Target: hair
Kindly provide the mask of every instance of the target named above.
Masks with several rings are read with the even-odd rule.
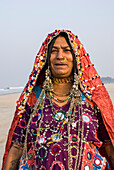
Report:
[[[78,74],[77,65],[76,58],[73,48],[69,39],[67,33],[63,32],[60,32],[57,36],[52,39],[52,40],[48,45],[47,58],[47,62],[45,62],[49,65],[47,66],[50,66],[50,58],[52,49],[56,39],[60,36],[65,38],[65,39],[69,46],[70,47],[73,58],[73,72]]]

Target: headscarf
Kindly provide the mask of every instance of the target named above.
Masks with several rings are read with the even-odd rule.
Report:
[[[89,54],[87,54],[83,46],[76,35],[74,35],[71,31],[67,30],[55,30],[54,32],[49,34],[43,43],[39,51],[36,56],[34,66],[32,71],[29,77],[29,79],[23,91],[20,96],[19,100],[17,101],[17,105],[14,118],[10,129],[6,146],[6,149],[3,160],[3,166],[4,164],[8,153],[10,149],[13,133],[16,127],[19,117],[21,117],[25,109],[25,106],[32,91],[34,87],[39,80],[39,76],[41,72],[45,65],[47,57],[48,46],[52,39],[60,34],[60,32],[64,32],[67,34],[72,47],[75,54],[78,72],[78,74],[80,81],[80,88],[90,102],[94,103],[97,105],[101,112],[102,118],[113,145],[114,145],[114,112],[112,103],[108,93],[99,76],[95,68],[94,67],[93,63],[91,63]],[[40,81],[44,81],[41,78],[40,76]]]

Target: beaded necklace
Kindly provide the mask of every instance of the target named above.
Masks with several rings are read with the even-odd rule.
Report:
[[[67,100],[68,100],[68,102],[71,97],[71,95],[67,96],[65,99],[61,100],[57,98],[50,92],[51,93],[49,93],[51,98],[55,100],[56,102],[61,103],[65,102]]]
[[[62,121],[61,125],[61,129],[60,127],[59,132],[62,128],[63,129],[64,126],[67,122],[68,138],[68,166],[69,170],[72,170],[72,158],[76,157],[75,158],[75,168],[74,170],[80,169],[79,168],[81,160],[83,147],[83,144],[84,140],[83,142],[84,136],[83,138],[84,130],[84,122],[81,121],[82,106],[81,101],[82,100],[77,99],[77,102],[75,98],[73,98],[71,99],[71,103],[67,112],[65,115],[66,117],[64,118],[63,114],[65,113],[62,110],[58,111],[55,110],[53,106],[53,104],[51,98],[50,99],[50,104],[52,108],[53,116],[53,117],[56,121],[55,115],[57,115],[57,113],[60,113],[58,117],[57,122],[58,120]],[[76,146],[72,146],[71,143],[71,138],[70,129],[72,124],[72,127],[74,123],[72,119],[71,115],[73,108],[77,108],[73,106],[77,106],[75,105],[78,104],[78,111],[79,119],[77,123],[78,123],[78,128],[77,133],[78,131],[77,137],[78,141],[77,142],[77,148]],[[74,148],[78,151],[77,152],[76,156],[73,156],[71,153],[71,149]],[[74,109],[73,119],[75,116],[76,110]],[[82,126],[81,124],[82,122]],[[62,131],[61,132],[62,134]]]
[[[77,103],[76,99],[74,98],[71,99],[71,102],[68,110],[65,115],[64,113],[61,109],[61,111],[56,111],[54,112],[54,109],[51,97],[50,95],[50,104],[52,108],[52,113],[53,111],[54,113],[54,115],[55,115],[59,114],[58,119],[58,120],[62,121],[61,128],[59,129],[63,129],[64,126],[67,122],[68,137],[68,169],[71,170],[72,170],[72,162],[71,147],[71,138],[70,129],[71,123],[73,123],[72,121],[71,114],[74,107]],[[78,147],[79,149],[80,135],[81,131],[78,130],[78,140],[79,140],[78,143],[77,151],[77,155],[79,154],[79,156],[77,156],[76,157],[75,170],[76,170],[77,164],[77,160],[79,160],[78,164],[78,168],[79,167],[81,159],[82,147],[82,143],[81,146],[80,152],[81,151],[80,153],[79,151]],[[78,129],[80,128],[80,123],[81,119],[79,119],[78,124]],[[82,135],[83,133],[83,131],[84,127],[82,130]],[[80,103],[79,99],[78,102]],[[79,113],[81,113],[80,110]],[[53,118],[57,119],[55,117]],[[83,137],[83,135],[80,136]],[[75,112],[74,113],[75,115]],[[80,118],[80,115],[79,116]],[[81,140],[82,142],[82,139]]]
[[[54,77],[52,81],[54,82],[52,83],[59,84],[67,83],[65,84],[73,82],[73,76],[71,76],[71,77],[59,79],[60,78],[56,78]]]
[[[63,133],[64,125],[67,124],[67,129],[68,135],[67,140],[68,138],[68,143],[66,146],[68,145],[68,169],[71,170],[72,168],[72,163],[75,158],[75,165],[74,170],[80,169],[79,168],[82,157],[83,146],[88,136],[89,132],[89,130],[88,129],[85,138],[84,137],[84,122],[80,119],[82,119],[82,115],[84,115],[84,111],[82,107],[82,103],[81,99],[72,97],[71,100],[70,105],[67,112],[66,113],[61,109],[57,111],[54,107],[53,104],[52,98],[53,97],[49,96],[49,100],[50,104],[47,105],[51,106],[52,115],[52,118],[58,122],[56,129],[57,130],[54,130],[49,140],[52,139],[52,141],[48,142],[48,137],[46,142],[45,140],[45,135],[47,126],[46,129],[45,127],[43,133],[40,137],[41,125],[43,121],[44,113],[43,113],[45,109],[43,109],[44,107],[46,93],[43,91],[40,96],[34,108],[33,112],[30,117],[27,128],[27,131],[25,139],[24,152],[26,147],[26,152],[27,150],[27,138],[29,131],[30,123],[32,120],[32,119],[36,113],[41,113],[41,116],[40,121],[38,124],[36,141],[34,143],[34,151],[37,150],[37,143],[41,144],[41,148],[45,146],[42,146],[43,143],[39,143],[39,141],[40,139],[44,141],[47,146],[52,143],[56,142],[56,143],[60,141],[64,136],[62,133]],[[71,128],[77,131],[77,135],[76,137],[76,132],[73,136],[71,133]],[[75,149],[76,151],[76,155],[72,155],[72,149]],[[78,121],[75,122],[75,116],[79,117],[78,118]],[[44,154],[48,154],[47,153],[46,147],[44,148],[46,153]],[[39,159],[43,160],[43,157],[40,158],[40,155],[38,154],[39,155]],[[76,110],[76,105],[78,108],[78,110]],[[73,141],[76,144],[74,145],[73,146]],[[48,126],[48,129],[50,129],[50,126]],[[95,128],[93,124],[94,130]],[[40,152],[40,149],[39,151],[36,152]],[[76,114],[77,112],[77,116]],[[75,137],[75,141],[74,139]]]
[[[45,95],[46,97],[45,92],[45,90],[43,89],[37,101],[33,111],[28,122],[26,133],[24,147],[23,151],[23,155],[26,155],[27,151],[27,139],[29,131],[30,124],[33,117],[38,111],[40,108],[41,112],[41,120],[39,124],[37,135],[37,138],[40,134],[40,128],[43,118],[44,114],[43,116],[43,109],[45,101]],[[36,139],[35,143],[35,145],[37,141]]]

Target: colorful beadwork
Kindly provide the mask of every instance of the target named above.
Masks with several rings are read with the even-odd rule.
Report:
[[[39,170],[46,170],[46,168],[42,165]]]
[[[65,119],[65,115],[66,113],[64,111],[60,110],[58,111],[56,111],[54,116],[55,120],[59,121],[63,121]]]
[[[44,159],[47,155],[47,148],[43,146],[41,146],[38,151],[38,158],[40,159]]]
[[[77,138],[76,134],[70,136],[70,139],[73,143],[77,143],[78,141],[78,136]]]
[[[41,116],[38,114],[36,114],[32,119],[32,123],[36,123],[39,119]]]
[[[45,137],[41,136],[38,138],[38,143],[41,144],[45,144],[46,142]]]
[[[93,63],[90,62],[89,56],[85,51],[81,43],[77,37],[78,36],[76,36],[68,30],[54,30],[56,31],[51,34],[48,34],[48,35],[42,46],[42,47],[38,53],[37,53],[33,70],[34,71],[30,74],[28,84],[27,82],[25,89],[24,87],[23,93],[22,93],[20,98],[17,102],[18,110],[18,114],[22,113],[24,111],[24,107],[31,92],[36,82],[38,76],[41,70],[44,66],[46,61],[47,53],[47,45],[49,44],[53,37],[57,36],[60,32],[66,32],[69,38],[75,54],[76,56],[77,63],[79,75],[80,75],[80,79],[81,83],[80,86],[82,90],[89,99],[91,98],[92,91],[95,86],[95,83],[93,87],[88,86],[83,80],[85,80],[85,78],[83,78],[85,75],[85,71],[86,73],[87,68],[93,67]],[[86,79],[86,81],[89,81],[98,78],[100,79],[94,68],[92,77]],[[99,84],[96,86],[101,85],[102,87],[102,82],[99,81]],[[97,74],[97,77],[96,75]]]
[[[27,161],[26,156],[24,157],[22,157],[20,161],[19,168],[19,170],[29,170],[29,166]]]
[[[55,142],[57,142],[61,140],[62,138],[61,134],[57,133],[58,134],[53,134],[52,136],[52,140]]]
[[[80,87],[82,91],[90,101],[93,96],[92,100],[100,107],[101,101],[103,94],[106,94],[107,100],[109,99],[105,89],[93,65],[90,61],[89,56],[85,51],[77,36],[76,36],[67,30],[57,30],[53,33],[48,35],[36,57],[34,67],[29,78],[29,80],[20,97],[17,103],[16,117],[19,114],[19,122],[18,126],[13,126],[13,130],[15,129],[13,136],[13,142],[22,144],[24,143],[24,137],[26,134],[26,126],[28,122],[27,131],[27,136],[25,140],[27,143],[28,150],[31,145],[35,146],[34,147],[36,164],[32,165],[37,168],[36,169],[46,162],[49,162],[44,166],[49,166],[45,169],[53,169],[56,165],[62,169],[67,170],[69,164],[70,170],[73,165],[73,169],[80,169],[80,167],[87,169],[97,168],[100,169],[100,168],[105,169],[106,165],[106,159],[102,157],[99,153],[96,154],[95,146],[100,147],[101,144],[97,137],[97,133],[98,123],[96,115],[94,109],[84,103],[85,104],[81,103],[80,107],[75,107],[74,115],[72,109],[68,112],[68,104],[64,110],[68,117],[64,119],[64,114],[53,114],[52,108],[50,104],[46,99],[46,101],[49,106],[47,112],[43,111],[45,110],[41,99],[41,107],[36,110],[39,111],[32,115],[33,117],[29,117],[31,113],[33,107],[35,103],[31,107],[27,102],[30,97],[39,75],[46,62],[47,54],[47,45],[51,42],[52,38],[58,35],[62,31],[66,32],[68,36],[74,51],[76,58],[80,82]],[[60,156],[60,161],[57,161],[57,156],[50,153],[49,152],[52,147],[55,142],[60,145],[62,152],[58,153],[60,154],[64,153],[64,158]],[[41,119],[39,119],[37,115],[41,110]],[[90,147],[86,146],[91,144],[91,140],[94,146]],[[75,136],[71,138],[70,137],[75,134],[76,134],[78,140],[77,141]],[[27,106],[32,108],[27,112]],[[74,102],[73,105],[77,106],[77,102]],[[46,93],[43,97],[43,102],[45,99]],[[56,106],[54,110],[60,110]],[[48,120],[49,124],[47,126],[46,121]],[[74,150],[76,154],[70,152]],[[41,142],[37,143],[39,138]],[[104,113],[105,115],[109,112],[105,109],[108,112]],[[41,79],[41,83],[43,83],[42,78]],[[105,122],[107,122],[104,115]],[[12,132],[10,131],[10,137]],[[97,100],[95,99],[97,95]],[[71,118],[69,122],[69,117]],[[101,164],[99,163],[101,159]],[[68,162],[68,165],[65,163]],[[36,119],[34,116],[36,115]],[[9,145],[10,147],[11,141]],[[27,165],[25,164],[27,169]],[[84,109],[87,108],[87,110]]]
[[[61,149],[59,145],[57,144],[56,144],[52,146],[51,151],[52,156],[53,155],[58,155],[56,154],[60,153]]]
[[[77,157],[77,147],[75,146],[71,146],[71,157],[73,158]]]
[[[47,98],[45,101],[44,107],[39,106],[40,110],[42,108],[41,113],[41,118],[40,120],[35,122],[33,118],[35,118],[36,112],[35,113],[31,118],[31,120],[28,127],[28,135],[27,141],[28,145],[32,145],[33,150],[29,152],[28,153],[28,161],[31,161],[31,165],[35,164],[36,162],[36,169],[41,168],[41,166],[45,166],[43,167],[47,169],[53,168],[51,169],[58,168],[63,168],[66,170],[68,170],[68,167],[72,167],[72,169],[78,169],[80,170],[80,166],[81,166],[86,169],[89,168],[96,167],[100,167],[101,165],[98,166],[98,158],[103,158],[96,155],[95,156],[96,152],[95,149],[89,146],[88,141],[95,141],[95,145],[99,145],[99,141],[95,136],[96,130],[97,132],[98,123],[94,108],[93,109],[90,105],[86,105],[85,100],[83,100],[83,104],[79,106],[75,104],[75,108],[71,111],[70,115],[72,119],[71,118],[71,122],[66,120],[70,103],[68,103],[63,107],[60,110],[60,114],[62,110],[62,114],[61,118],[65,113],[65,119],[60,121],[57,121],[60,119],[55,119],[53,111],[58,111],[59,106],[53,104],[53,110],[50,104],[50,100]],[[17,134],[19,129],[17,127],[15,134],[15,141],[18,137],[20,142],[20,140],[21,140],[18,135],[16,137],[16,132]],[[70,132],[68,135],[67,127],[69,123],[70,127]],[[104,167],[106,164],[104,158],[103,159],[102,163]],[[27,117],[29,115],[23,114],[23,116]],[[22,117],[21,117],[20,121],[26,118]],[[34,158],[35,162],[33,162],[32,155]],[[68,152],[70,157],[68,160]],[[81,112],[79,112],[80,107],[81,108]],[[58,162],[58,157],[59,159],[59,164],[57,164]],[[24,128],[20,127],[20,128],[24,130]],[[31,154],[35,153],[35,156]],[[38,114],[39,110],[37,110]],[[89,121],[92,120],[94,121]],[[69,162],[67,161],[70,160]]]
[[[64,166],[63,166],[62,162],[58,161],[54,161],[51,166],[50,169],[50,170],[54,170],[55,168],[55,167],[59,169],[64,170],[65,170]],[[57,166],[58,167],[56,167],[56,166]]]
[[[82,114],[81,117],[82,121],[84,121],[86,123],[90,123],[91,121],[91,117],[90,116],[86,114]]]
[[[19,125],[21,128],[25,128],[26,126],[26,121],[24,120],[20,120]]]

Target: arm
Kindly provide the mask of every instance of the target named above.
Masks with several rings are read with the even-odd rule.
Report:
[[[21,146],[14,144],[13,144],[9,152],[5,165],[3,170],[17,170],[18,169],[19,161],[20,157],[22,156],[23,148]]]
[[[112,167],[113,170],[114,168],[114,148],[112,144],[105,146],[105,150],[109,158],[110,163]]]

